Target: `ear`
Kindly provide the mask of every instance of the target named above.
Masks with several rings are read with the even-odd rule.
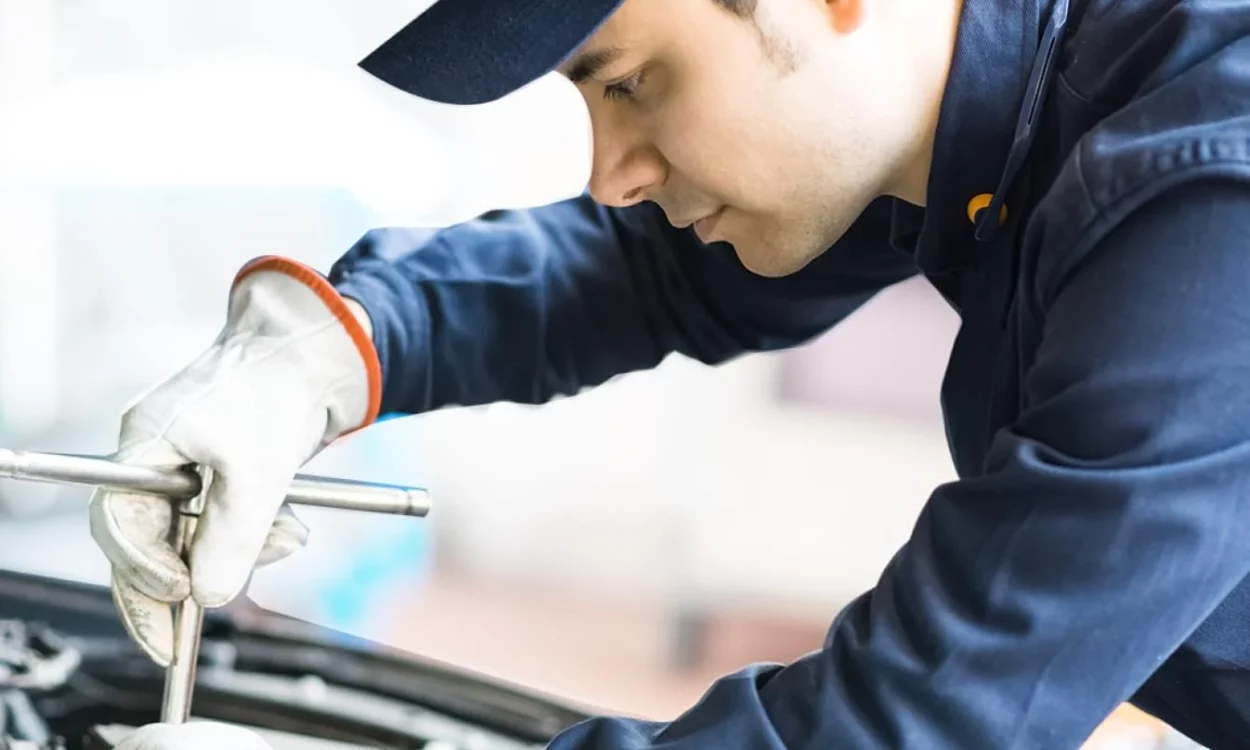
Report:
[[[824,0],[826,12],[835,30],[840,33],[850,33],[856,30],[862,23],[864,10],[863,5],[866,0]]]

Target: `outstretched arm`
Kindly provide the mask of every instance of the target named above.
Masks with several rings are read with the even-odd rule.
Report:
[[[889,202],[875,203],[841,242],[798,274],[775,280],[747,272],[727,245],[703,246],[692,232],[673,229],[656,206],[646,203],[626,209],[605,208],[583,196],[536,209],[495,212],[437,232],[382,228],[368,233],[334,267],[329,277],[343,295],[359,300],[370,316],[383,371],[383,411],[414,413],[449,405],[468,405],[502,401],[539,403],[601,383],[618,374],[653,367],[674,351],[710,364],[721,362],[742,353],[790,346],[825,331],[885,287],[915,273],[912,259],[889,247]]]

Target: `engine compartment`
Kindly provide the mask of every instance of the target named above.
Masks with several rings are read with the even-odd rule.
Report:
[[[40,623],[0,619],[0,748],[7,750],[109,750],[142,723],[152,720],[152,688],[141,665],[129,676],[126,669],[91,672],[102,661],[85,658],[83,651],[102,644],[74,640]],[[234,722],[259,733],[277,750],[355,750],[366,747],[423,747],[429,750],[453,750],[471,747],[491,748],[520,747],[517,743],[495,741],[449,721],[440,726],[427,717],[421,733],[429,740],[420,745],[349,741],[325,738],[326,734],[349,735],[345,727],[322,726],[279,713],[270,716],[266,723]],[[406,711],[371,696],[351,695],[349,691],[337,691],[315,677],[293,678],[242,673],[230,674],[210,662],[205,686],[219,683],[217,693],[233,681],[236,694],[243,698],[250,693],[259,699],[287,698],[305,710],[324,703],[325,719],[346,711],[360,712],[363,703],[371,704],[373,719],[393,724],[398,717],[412,723],[418,712]],[[215,714],[246,717],[251,713],[243,700],[230,711],[211,693],[207,701]],[[302,731],[276,729],[265,724],[301,724]],[[383,717],[389,707],[392,715]]]
[[[584,718],[585,714],[539,695],[286,618],[245,607],[206,616],[193,702],[193,719],[235,723],[261,733],[276,750],[353,750],[357,748],[392,748],[436,750],[516,750],[542,747],[556,732]],[[139,652],[121,627],[107,590],[0,571],[0,750],[107,750],[136,727],[158,721],[165,672]]]
[[[298,734],[267,729],[260,727],[248,727],[259,734],[275,750],[357,750],[366,746],[354,743],[345,743]],[[135,728],[127,725],[104,725],[92,728],[82,747],[86,750],[110,750],[122,741]],[[454,746],[436,741],[424,746],[429,750],[453,750]]]

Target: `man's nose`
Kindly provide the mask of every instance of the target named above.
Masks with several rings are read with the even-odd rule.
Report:
[[[664,160],[660,153],[638,129],[618,121],[597,123],[592,126],[593,153],[589,192],[596,201],[607,206],[623,207],[647,200],[664,180],[666,169]]]

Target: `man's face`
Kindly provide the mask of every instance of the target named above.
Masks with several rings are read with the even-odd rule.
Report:
[[[748,270],[770,277],[796,272],[834,243],[873,199],[892,190],[915,142],[913,112],[899,112],[902,75],[861,0],[761,0],[752,18],[737,17],[710,0],[629,0],[560,70],[577,84],[589,108],[594,148],[590,193],[600,204],[624,206],[647,200],[657,203],[676,227],[691,224],[702,241],[729,241]]]

